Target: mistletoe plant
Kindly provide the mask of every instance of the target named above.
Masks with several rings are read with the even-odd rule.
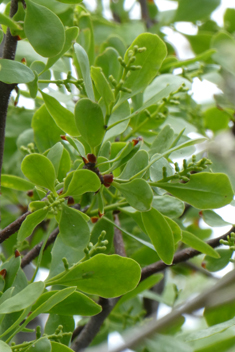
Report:
[[[177,10],[161,13],[153,1],[141,1],[142,21],[130,21],[130,11],[124,10],[124,1],[110,1],[110,8],[116,23],[103,18],[103,2],[98,0],[96,9],[91,13],[80,0],[4,0],[4,13],[0,15],[1,37],[4,41],[3,57],[0,61],[0,117],[1,219],[0,240],[2,244],[0,275],[0,352],[57,352],[82,351],[90,344],[96,345],[107,340],[109,333],[141,325],[133,340],[116,350],[137,346],[138,351],[165,351],[173,343],[176,351],[208,351],[199,347],[202,336],[206,344],[210,336],[217,333],[217,340],[227,346],[235,338],[220,332],[234,326],[234,301],[227,317],[219,318],[218,309],[219,290],[234,279],[231,273],[220,281],[209,291],[160,320],[143,318],[157,310],[147,308],[155,299],[170,306],[185,299],[184,290],[178,289],[171,276],[165,279],[165,292],[174,286],[174,299],[150,290],[164,278],[161,272],[166,269],[180,279],[183,275],[189,280],[193,269],[197,278],[213,275],[200,267],[201,261],[207,270],[218,271],[228,264],[234,249],[234,231],[206,242],[212,231],[200,228],[199,217],[212,226],[227,224],[213,211],[232,202],[234,193],[228,175],[213,171],[213,166],[205,150],[208,129],[215,133],[230,126],[234,119],[231,104],[225,103],[226,93],[215,99],[225,102],[218,106],[202,107],[196,104],[189,92],[194,77],[224,78],[222,73],[231,72],[231,56],[223,57],[224,48],[235,48],[233,34],[218,31],[218,26],[208,17],[221,1],[179,1]],[[195,58],[181,62],[174,55],[174,48],[165,41],[161,27],[180,21],[198,21],[199,34],[188,39],[195,53]],[[178,333],[185,328],[183,314],[206,306],[204,316],[209,326],[217,324],[215,330],[210,327],[193,336]],[[231,8],[226,15],[226,25],[230,32],[234,32],[234,12]],[[47,313],[46,324],[33,329],[30,324],[43,313]],[[23,98],[34,103],[33,109],[16,106]],[[44,281],[37,278],[43,268],[47,268],[48,274]],[[195,263],[188,266],[182,263],[203,253]],[[158,331],[174,336],[158,335],[146,341],[145,338]],[[27,278],[24,269],[29,263],[33,271],[31,276]],[[191,131],[200,133],[199,139],[188,136]],[[216,295],[210,307],[207,300],[212,293]],[[224,303],[220,296],[220,305],[234,300],[230,295]],[[74,316],[80,316],[79,325],[75,328]],[[30,334],[26,342],[21,333]],[[198,45],[200,35],[206,40]],[[222,243],[228,247],[215,250]],[[144,29],[144,22],[149,30]]]

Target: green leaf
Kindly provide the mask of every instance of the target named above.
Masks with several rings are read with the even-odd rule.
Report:
[[[134,61],[134,65],[141,66],[143,67],[139,70],[135,71],[130,71],[131,73],[125,81],[124,86],[132,90],[132,93],[122,93],[119,104],[126,99],[131,96],[135,95],[140,92],[144,90],[157,74],[160,67],[167,54],[166,44],[155,34],[147,33],[142,33],[137,37],[125,53],[124,60],[127,65],[129,58],[130,52],[136,44],[140,48],[146,47],[146,51],[136,54],[136,60]]]
[[[91,69],[91,76],[95,84],[96,88],[100,95],[103,99],[105,103],[107,109],[109,112],[109,108],[111,104],[115,101],[115,98],[108,81],[107,80],[101,68],[92,66]]]
[[[89,145],[93,148],[101,144],[102,141],[105,134],[104,117],[101,109],[99,105],[86,98],[80,99],[77,103],[75,107],[75,119],[77,127],[83,137]]]
[[[203,115],[205,128],[212,130],[213,132],[217,132],[224,129],[228,128],[228,124],[230,120],[230,116],[229,115],[226,111],[218,109],[217,107],[213,107],[206,110]]]
[[[54,65],[55,62],[67,52],[70,48],[72,43],[77,37],[79,32],[79,28],[77,27],[71,27],[65,30],[65,41],[64,46],[61,52],[57,55],[50,58],[49,57],[44,70],[44,71],[49,69],[50,67]]]
[[[154,197],[152,205],[152,207],[162,213],[162,214],[171,218],[177,218],[181,215],[183,214],[185,207],[184,203],[180,200],[174,197],[167,195],[163,195],[165,196],[158,196]]]
[[[18,237],[17,237],[19,242],[23,241],[25,239],[30,236],[33,232],[34,228],[44,220],[48,212],[48,209],[41,209],[36,211],[31,214],[29,214],[23,222],[18,233]]]
[[[97,56],[95,61],[95,65],[101,68],[103,72],[107,79],[108,80],[110,75],[114,75],[113,76],[116,80],[120,79],[121,70],[121,66],[118,60],[118,56],[120,55],[114,48],[110,47],[109,47],[107,48],[106,48],[104,52],[103,52]],[[125,50],[125,45],[124,48]]]
[[[101,187],[101,183],[99,177],[93,172],[89,170],[78,170],[72,172],[68,174],[67,178],[65,180],[65,186],[64,188],[65,194],[63,194],[63,197],[68,196],[76,196],[81,195],[87,192],[96,192]]]
[[[174,253],[174,239],[173,234],[171,228],[168,223],[160,212],[153,208],[150,211],[142,213],[142,218],[146,231],[152,242],[160,258],[168,265],[172,264]]]
[[[231,33],[235,32],[235,9],[233,8],[227,8],[224,14],[224,26],[227,31]]]
[[[120,179],[127,180],[139,172],[143,169],[148,165],[148,153],[144,150],[139,150],[127,163],[123,171],[120,175]],[[140,177],[143,176],[144,172],[142,175],[140,173]]]
[[[1,177],[1,186],[4,187],[14,189],[14,190],[25,191],[31,190],[34,186],[34,184],[22,178],[17,176],[11,175],[2,174]]]
[[[5,341],[0,340],[0,348],[1,352],[12,352],[12,350],[10,346],[4,342]]]
[[[46,201],[36,200],[37,201],[32,201],[29,205],[29,210],[32,212],[34,212],[43,208],[49,205],[48,204]]]
[[[111,115],[108,122],[108,127],[129,115],[130,113],[130,106],[128,102],[129,101],[124,101],[122,104],[114,107]],[[123,121],[125,122],[120,123],[107,131],[104,137],[104,142],[122,133],[127,129],[129,122],[129,120]]]
[[[84,0],[56,0],[62,3],[73,4],[78,4],[82,2]]]
[[[56,314],[50,314],[47,320],[45,325],[44,332],[45,334],[50,335],[54,334],[59,325],[63,325],[63,333],[69,333],[65,335],[59,340],[63,347],[63,344],[67,346],[70,344],[70,339],[71,341],[72,334],[75,328],[75,324],[73,316],[74,315],[68,316]]]
[[[141,270],[139,265],[132,259],[115,255],[110,255],[98,254],[86,261],[73,267],[62,277],[57,279],[55,276],[49,283],[69,286],[74,285],[80,290],[90,294],[95,294],[105,298],[117,297],[126,293],[134,289],[137,285],[140,279]]]
[[[173,352],[171,351],[178,352],[194,352],[195,350],[189,345],[177,339],[177,334],[175,338],[175,336],[170,336],[170,339],[168,334],[164,335],[157,334],[156,337],[153,338],[146,341],[147,348],[149,352],[153,352],[161,350],[163,352]],[[181,318],[178,324],[182,325]]]
[[[190,180],[186,184],[178,183],[157,183],[157,186],[166,190],[173,195],[197,208],[202,209],[214,209],[222,207],[228,204],[232,201],[233,197],[233,192],[231,184],[227,175],[219,173],[211,173],[201,172],[203,173],[194,174],[190,176]]]
[[[92,83],[90,73],[90,68],[89,59],[87,54],[83,47],[77,43],[76,42],[74,46],[75,58],[75,67],[77,62],[79,70],[81,73],[81,77],[79,78],[83,78],[86,92],[87,96],[90,100],[95,101],[95,100]]]
[[[150,155],[157,154],[155,153],[161,154],[170,148],[174,139],[174,131],[171,127],[170,125],[167,125],[163,127],[157,136],[154,140],[151,146],[150,153]]]
[[[60,343],[53,341],[51,341],[51,343],[52,351],[50,352],[73,352],[73,350],[72,350],[68,347]]]
[[[24,30],[27,37],[30,43],[38,54],[45,57],[52,57],[58,54],[62,51],[64,45],[65,37],[64,28],[62,23],[60,19],[52,11],[47,8],[29,0],[25,0],[26,4],[26,13],[24,25]]]
[[[30,284],[25,288],[21,291],[12,297],[8,299],[2,304],[0,306],[0,314],[8,314],[13,312],[17,312],[29,307],[38,299],[43,292],[44,290],[44,283],[40,281],[39,282],[35,282]]]
[[[65,108],[53,97],[41,91],[41,93],[47,109],[50,114],[58,126],[59,127],[64,131],[72,136],[77,136],[80,134],[78,130],[76,125],[74,116],[72,112]]]
[[[174,22],[181,21],[194,22],[198,20],[204,19],[210,15],[220,4],[221,0],[197,0],[197,2],[185,0],[180,0],[179,3],[178,7],[176,11],[175,16],[173,19]]]
[[[22,171],[27,178],[32,182],[37,185],[44,187],[50,190],[54,193],[56,193],[54,183],[55,185],[56,176],[54,167],[50,160],[44,156],[36,153],[28,155],[23,159],[21,166]]]
[[[62,301],[57,304],[50,309],[43,312],[46,313],[52,314],[69,315],[75,315],[90,316],[98,314],[102,310],[101,306],[96,303],[91,299],[85,295],[80,292],[75,291],[70,295]],[[59,291],[50,291],[44,293],[33,306],[32,311],[36,309]]]
[[[172,231],[174,239],[174,243],[177,244],[182,238],[182,231],[179,225],[174,221],[170,218],[166,216],[165,215],[165,219],[168,223]]]
[[[123,303],[133,298],[142,292],[151,288],[155,285],[164,277],[162,273],[158,274],[155,274],[142,281],[134,290],[122,296],[119,300],[115,307],[115,309]]]
[[[121,192],[132,207],[142,212],[143,211],[148,211],[151,207],[152,202],[153,198],[153,194],[151,188],[145,180],[141,179],[136,179],[132,181],[127,183],[121,183],[113,182],[113,186],[115,187]]]
[[[14,255],[9,261],[4,262],[1,266],[0,271],[6,268],[7,274],[5,278],[5,282],[4,291],[8,290],[8,288],[12,287],[13,284],[19,271],[20,266],[21,262],[21,258],[20,257],[16,257],[15,259]]]
[[[231,225],[231,223],[227,222],[221,218],[218,214],[213,211],[209,210],[206,210],[202,212],[202,216],[205,223],[212,227],[221,227],[229,225]]]
[[[22,30],[22,27],[16,22],[11,18],[2,13],[0,15],[0,24],[4,25],[8,27],[12,30]]]
[[[215,258],[219,258],[220,257],[217,251],[216,251],[209,245],[191,233],[187,231],[182,231],[182,242],[189,246],[199,251],[200,252],[207,254],[207,255]]]
[[[217,249],[217,251],[220,256],[220,258],[213,258],[209,256],[206,256],[204,259],[205,265],[207,270],[214,272],[221,270],[227,266],[227,265],[230,261],[230,259],[233,253],[233,251],[229,249]]]
[[[25,350],[25,352],[51,352],[51,344],[50,340],[46,337],[41,337],[43,338],[40,338],[34,342],[33,343],[30,347]]]
[[[62,212],[59,224],[60,234],[63,241],[68,245],[72,247],[84,249],[88,245],[90,237],[90,232],[89,227],[87,223],[84,219],[80,212],[63,204],[62,208]]]
[[[34,138],[37,146],[40,152],[43,152],[48,149],[52,147],[56,143],[60,141],[61,141],[61,139],[60,135],[64,134],[63,130],[59,128],[49,113],[44,103],[35,113],[32,120],[32,127],[34,131]]]
[[[213,60],[220,64],[223,68],[229,72],[234,75],[235,69],[234,61],[235,49],[235,41],[233,36],[228,33],[221,31],[222,32],[217,32],[213,37],[211,41],[211,47],[215,49],[216,49],[216,51],[213,55]]]
[[[0,62],[0,81],[1,81],[7,84],[11,84],[26,83],[30,82],[34,80],[34,74],[32,70],[30,68],[23,64],[19,62],[11,60],[5,59],[1,59]]]
[[[69,153],[63,146],[61,143],[56,143],[50,150],[48,154],[47,153],[47,158],[51,161],[54,166],[56,173],[57,178],[61,183],[65,177],[70,170],[71,166],[71,161]]]
[[[162,157],[159,159],[151,165],[150,170],[150,178],[153,182],[157,182],[163,179],[164,175],[163,174],[163,169],[165,166],[167,176],[172,176],[174,173],[172,166],[169,163],[166,158]],[[155,159],[158,155],[159,156],[161,155],[157,153],[152,156],[151,161]]]

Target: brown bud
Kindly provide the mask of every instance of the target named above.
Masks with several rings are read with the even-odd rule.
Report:
[[[26,64],[26,60],[27,59],[23,58],[21,59],[21,63]]]
[[[199,211],[199,216],[202,217],[203,215],[203,211]]]
[[[138,137],[132,140],[134,146],[138,144],[140,140],[141,141],[144,139],[142,137]]]
[[[82,157],[84,164],[87,164],[88,162],[88,160],[84,157]]]
[[[103,182],[104,186],[108,188],[109,186],[110,188],[110,186],[113,181],[113,174],[105,174],[107,175],[103,175]]]
[[[7,270],[6,269],[2,269],[0,272],[0,274],[3,278],[4,279],[5,279],[7,272]]]
[[[101,213],[98,209],[98,213],[100,219],[101,218],[104,216],[104,213]]]
[[[206,269],[206,263],[204,262],[202,262],[201,267],[205,269]]]
[[[90,218],[92,223],[96,223],[99,219],[98,217],[92,217]]]
[[[33,194],[34,196],[33,190],[29,190],[27,193],[28,198],[29,197],[33,197]]]
[[[19,257],[20,256],[20,252],[17,250],[15,250],[15,258]]]
[[[15,36],[17,37],[17,41],[21,40],[22,39],[19,35]]]
[[[67,139],[65,135],[60,135],[60,138],[66,141],[67,141]]]
[[[75,202],[73,197],[71,196],[69,196],[67,201],[67,205],[73,205]]]
[[[96,161],[96,156],[94,154],[88,153],[87,156],[87,158],[90,163],[94,163],[95,165]]]

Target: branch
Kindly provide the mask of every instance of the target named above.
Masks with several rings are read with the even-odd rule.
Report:
[[[155,263],[149,265],[142,269],[142,272],[141,281],[147,278],[153,274],[157,273],[167,268],[186,261],[198,255],[202,254],[202,253],[192,248],[185,248],[175,254],[172,264],[170,265],[165,264],[163,261],[159,261]],[[226,240],[228,235],[235,231],[235,227],[232,227],[227,233],[217,238],[213,239],[210,240],[206,242],[208,244],[213,248],[220,246],[220,241],[221,239]]]
[[[141,9],[141,15],[142,19],[146,24],[147,29],[151,27],[152,25],[153,24],[151,18],[150,20],[149,12],[147,4],[147,1],[145,0],[139,0],[140,5]]]
[[[43,242],[40,242],[40,243],[33,247],[22,259],[21,264],[21,268],[23,268],[27,265],[39,255]],[[48,246],[54,242],[56,238],[59,233],[59,228],[57,227],[50,235],[45,246],[45,247],[44,251]]]
[[[124,243],[122,235],[122,233],[119,229],[115,227],[114,230],[114,240],[113,238],[114,243],[115,253],[121,256],[126,257],[126,255]],[[118,215],[114,215],[114,220],[115,224],[119,227],[121,226],[120,223]]]
[[[72,346],[75,352],[82,352],[84,348],[88,347],[98,332],[105,319],[109,315],[116,303],[118,299],[116,301],[110,302],[112,300],[107,300],[103,299],[105,303],[103,307],[103,311],[97,315],[91,318],[90,320],[81,331],[81,329],[77,329],[77,333],[79,336]],[[159,261],[146,267],[142,269],[141,281],[145,279],[153,274],[164,270],[169,267],[186,261],[202,253],[191,248],[187,248],[182,250],[175,254],[172,265],[167,265],[163,262]],[[234,226],[230,231],[223,235],[217,238],[207,241],[207,244],[214,248],[220,246],[220,239],[227,239],[227,236],[231,234],[235,230]],[[103,350],[98,348],[96,352],[106,352]],[[117,352],[122,351],[122,349],[120,349],[111,352]],[[75,337],[73,334],[73,338]],[[128,347],[122,348],[124,349]]]
[[[1,231],[0,232],[0,243],[4,242],[7,239],[17,231],[18,231],[22,223],[29,214],[32,212],[28,211],[25,213]]]
[[[98,303],[103,307],[102,311],[97,315],[92,317],[82,330],[79,335],[79,336],[72,345],[72,349],[76,352],[82,352],[93,340],[99,331],[101,326],[112,310],[119,298],[113,299],[108,299],[100,298]]]
[[[0,192],[1,190],[1,176],[3,160],[4,145],[5,139],[5,130],[7,113],[10,95],[15,86],[14,84],[7,84],[0,81],[0,98],[1,96],[0,103]],[[3,59],[7,59],[14,60],[17,44],[17,36],[12,36],[10,31],[8,27],[3,51]],[[18,9],[18,0],[12,0],[11,3],[10,13],[10,17],[14,16]]]

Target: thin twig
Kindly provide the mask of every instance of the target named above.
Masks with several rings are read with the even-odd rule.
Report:
[[[115,227],[114,230],[114,240],[113,238],[114,243],[115,253],[121,256],[126,257],[126,253],[123,239],[121,230]],[[116,213],[114,216],[114,220],[115,224],[119,227],[121,226],[118,215]]]
[[[20,217],[10,224],[5,228],[1,231],[0,232],[0,243],[4,242],[7,239],[17,231],[18,231],[22,223],[29,214],[32,212],[28,211],[27,212],[20,216]]]
[[[43,244],[43,241],[42,241],[31,249],[22,259],[21,264],[21,268],[23,268],[35,259],[39,255],[41,248]],[[50,235],[44,249],[45,250],[48,246],[54,242],[56,238],[59,233],[59,228],[57,227]]]
[[[4,145],[5,139],[5,130],[7,113],[10,95],[15,86],[14,84],[7,84],[0,81],[0,98],[1,96],[0,103],[0,192],[1,190],[1,176],[3,160]],[[8,27],[3,51],[3,59],[7,59],[14,60],[17,44],[17,37],[11,35],[10,29]],[[16,13],[18,9],[18,0],[12,0],[10,10],[10,17],[13,17]]]

